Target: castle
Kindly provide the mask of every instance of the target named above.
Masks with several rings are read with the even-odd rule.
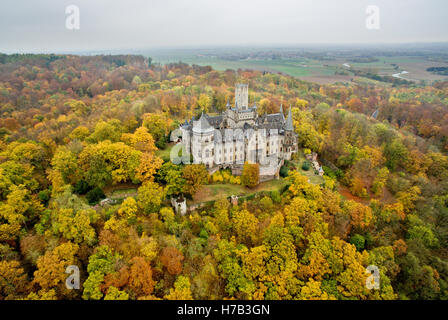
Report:
[[[260,180],[264,181],[278,177],[279,171],[285,159],[289,160],[298,149],[297,135],[294,131],[292,116],[290,107],[286,120],[281,105],[279,113],[258,116],[256,103],[250,107],[248,102],[248,84],[237,84],[235,90],[235,101],[234,106],[227,102],[226,110],[217,116],[209,116],[203,113],[198,120],[191,119],[180,126],[182,138],[182,147],[185,153],[192,155],[194,164],[204,164],[211,174],[220,169],[230,168],[235,175],[241,174],[244,162],[258,163],[260,168]]]

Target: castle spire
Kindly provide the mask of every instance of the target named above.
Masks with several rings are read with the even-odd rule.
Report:
[[[203,111],[199,120],[193,122],[193,131],[198,133],[213,132],[213,129],[207,119],[207,118]]]
[[[281,116],[283,122],[285,122],[285,120],[283,110],[282,104],[281,102],[280,111],[279,112]]]
[[[228,99],[227,101],[226,108],[230,109],[231,107],[230,100]]]
[[[286,120],[286,123],[285,130],[292,131],[294,130],[292,119],[292,117],[291,106],[289,109],[288,116]]]

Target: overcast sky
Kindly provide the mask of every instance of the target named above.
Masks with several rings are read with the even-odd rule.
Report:
[[[97,50],[159,48],[168,47],[198,47],[244,45],[296,45],[314,43],[391,43],[414,42],[448,42],[448,1],[444,0],[0,0],[0,52],[53,52]],[[78,5],[80,12],[80,30],[67,30],[65,8],[69,5]],[[376,5],[380,10],[380,30],[370,30],[366,28],[366,9],[367,5]]]

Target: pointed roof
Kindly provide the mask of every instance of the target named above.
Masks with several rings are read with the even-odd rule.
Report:
[[[201,128],[206,128],[210,127],[210,124],[207,119],[206,115],[202,112],[201,117],[199,120],[200,122]]]
[[[286,121],[285,130],[293,131],[294,129],[292,119],[291,107],[290,106],[288,113],[288,115]]]
[[[229,99],[227,101],[226,107],[230,109],[231,107],[231,105]]]
[[[213,131],[213,127],[212,127],[207,119],[205,114],[202,112],[200,119],[198,121],[194,121],[193,124],[193,131],[201,133],[212,131]]]
[[[283,110],[282,104],[281,102],[280,111],[279,112],[282,118],[283,122],[285,121]]]

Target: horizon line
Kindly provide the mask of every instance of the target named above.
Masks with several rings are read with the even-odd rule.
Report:
[[[269,43],[263,44],[259,43],[250,45],[246,44],[224,44],[202,45],[185,45],[181,46],[171,45],[149,47],[115,48],[76,49],[40,50],[6,50],[0,49],[0,54],[76,54],[100,52],[121,52],[163,50],[202,50],[242,48],[247,49],[252,48],[256,49],[257,48],[282,49],[287,48],[296,49],[310,47],[325,49],[325,47],[342,47],[354,49],[353,47],[365,48],[366,47],[377,46],[390,47],[416,45],[414,46],[437,45],[448,45],[448,40],[444,41],[422,41],[390,42],[341,42],[337,43],[325,42],[300,43],[294,44]]]

